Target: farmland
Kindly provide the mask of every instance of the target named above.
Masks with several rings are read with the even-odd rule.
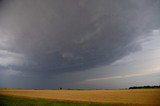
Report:
[[[40,100],[48,100],[53,102],[57,102],[74,103],[90,103],[103,104],[108,104],[112,105],[121,104],[134,106],[141,105],[146,105],[150,106],[154,105],[156,106],[160,105],[160,89],[145,89],[127,90],[27,90],[9,89],[1,89],[0,92],[1,95],[10,96],[12,97],[16,96],[17,97],[21,97],[29,99]],[[60,105],[59,105],[57,106],[62,106]],[[66,106],[71,106],[69,105],[68,105]],[[80,106],[78,105],[77,105],[75,106]],[[87,105],[86,105],[84,106],[89,106]],[[0,96],[2,97],[4,96]],[[109,105],[105,105],[107,106]]]

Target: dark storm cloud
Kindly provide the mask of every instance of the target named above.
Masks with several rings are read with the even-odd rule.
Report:
[[[12,66],[12,68],[16,70],[20,70],[26,72],[38,72],[44,74],[59,73],[77,71],[81,71],[92,68],[110,64],[115,61],[131,53],[141,49],[140,45],[136,41],[138,37],[140,37],[147,31],[159,27],[159,6],[160,2],[156,0],[122,0],[124,1],[116,0],[80,0],[82,1],[74,0],[15,0],[11,1],[8,1],[8,3],[0,14],[0,28],[7,32],[11,34],[6,36],[9,40],[11,35],[14,38],[9,42],[11,46],[7,47],[8,50],[15,53],[24,54],[28,62],[25,62],[25,64],[18,66]]]
[[[0,0],[0,12],[4,1],[4,0]]]
[[[4,0],[0,0],[0,4],[2,4]]]

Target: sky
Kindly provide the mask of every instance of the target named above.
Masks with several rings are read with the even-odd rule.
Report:
[[[0,87],[21,88],[48,89],[57,89],[61,87],[65,89],[112,89],[127,88],[131,86],[160,85],[160,5],[160,0],[0,0]]]

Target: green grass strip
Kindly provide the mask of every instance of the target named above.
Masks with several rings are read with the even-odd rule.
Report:
[[[0,94],[0,106],[111,106],[106,104],[101,104],[85,103],[73,103],[61,102],[57,102],[45,100],[37,100],[25,98],[15,97],[5,96],[1,96]]]

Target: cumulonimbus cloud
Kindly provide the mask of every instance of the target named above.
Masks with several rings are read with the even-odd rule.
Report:
[[[19,53],[25,55],[28,62],[22,66],[18,66],[14,67],[15,69],[27,72],[36,72],[49,74],[52,73],[60,73],[76,71],[80,71],[92,68],[110,64],[115,61],[130,53],[141,49],[140,45],[136,41],[137,38],[141,37],[142,33],[149,30],[160,26],[158,18],[159,19],[160,17],[158,13],[160,9],[158,6],[159,1],[154,0],[150,1],[144,0],[141,1],[137,0],[125,0],[121,1],[115,0],[97,0],[83,0],[79,1],[71,0],[66,1],[64,0],[26,0],[28,1],[20,0],[8,1],[6,0],[5,5],[1,10],[0,17],[0,29],[11,34],[4,36],[10,39],[9,40],[7,50],[13,52]]]

